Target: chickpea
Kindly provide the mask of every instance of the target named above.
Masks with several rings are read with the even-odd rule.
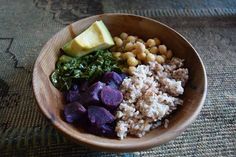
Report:
[[[140,59],[139,61],[138,59],[138,65],[142,64],[141,63]]]
[[[135,57],[135,55],[131,52],[126,52],[121,55],[121,56],[123,60],[128,59],[130,57]]]
[[[156,56],[156,60],[159,64],[163,64],[165,62],[165,58],[163,56],[159,55]]]
[[[145,50],[145,45],[143,43],[139,42],[138,41],[135,45],[135,49],[136,47],[135,51],[138,53],[143,53]]]
[[[120,34],[120,38],[124,40],[127,39],[128,35],[128,34],[124,32]]]
[[[160,55],[165,59],[166,61],[166,56],[165,55]]]
[[[137,42],[144,43],[146,43],[141,39],[137,39]]]
[[[170,50],[169,49],[166,53],[166,57],[167,59],[171,59],[173,55],[173,52]]]
[[[125,47],[126,44],[129,43],[127,40],[123,40],[123,46]]]
[[[156,44],[158,47],[161,43],[161,42],[158,38],[154,38]]]
[[[130,42],[125,45],[125,50],[128,51],[132,51],[135,47],[133,43]]]
[[[117,47],[116,51],[119,52],[123,52],[124,51],[122,47]]]
[[[150,52],[154,54],[157,54],[159,50],[158,49],[155,45],[154,47],[152,47],[150,48]]]
[[[138,60],[134,57],[128,57],[127,60],[127,64],[130,66],[137,66],[138,64]]]
[[[127,68],[122,68],[122,72],[127,73],[129,72],[129,69]]]
[[[135,49],[131,51],[135,56],[138,54],[136,50]]]
[[[152,47],[156,45],[155,40],[153,39],[148,39],[146,43],[148,47]]]
[[[147,62],[155,61],[156,58],[154,54],[150,53],[148,53],[146,59]]]
[[[138,59],[141,60],[145,60],[147,55],[146,53],[142,52],[143,53],[138,53],[137,56]]]
[[[135,66],[130,66],[128,69],[128,73],[131,75],[135,72],[136,68]]]
[[[117,37],[114,37],[114,41],[116,46],[119,47],[121,47],[123,44],[123,40],[122,42],[121,38]]]
[[[114,52],[112,53],[115,58],[120,59],[121,55],[121,52]]]
[[[145,49],[144,53],[148,54],[149,53],[151,52],[147,49]]]
[[[128,36],[127,39],[127,41],[132,42],[134,43],[136,39],[136,37],[132,36]]]
[[[167,47],[164,45],[159,45],[159,50],[160,54],[166,54],[167,50]]]

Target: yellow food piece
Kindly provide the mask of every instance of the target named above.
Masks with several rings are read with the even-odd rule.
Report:
[[[148,53],[146,58],[147,62],[154,61],[155,61],[156,58],[154,54],[150,53]]]
[[[127,39],[127,41],[131,42],[135,42],[136,38],[133,36],[128,36]]]
[[[127,62],[128,65],[131,66],[137,66],[138,64],[138,60],[134,57],[128,57]]]
[[[123,60],[128,59],[130,57],[135,57],[135,55],[131,52],[126,52],[121,55],[121,56]]]
[[[87,29],[72,40],[65,44],[63,48],[62,48],[66,54],[76,57],[80,57],[89,53],[95,51],[99,49],[105,49],[110,47],[114,45],[114,42],[112,38],[110,33],[103,22],[101,21],[96,21],[88,28]]]
[[[130,42],[125,45],[125,50],[128,51],[132,51],[135,47],[133,43]]]
[[[145,50],[145,45],[143,43],[139,42],[138,41],[135,45],[135,48],[137,49],[135,49],[137,53],[143,53]]]
[[[166,57],[169,59],[171,59],[173,55],[173,52],[170,50],[169,49],[166,53]]]
[[[113,56],[117,58],[118,59],[120,59],[121,55],[121,52],[113,52],[113,54],[112,52]]]
[[[161,42],[158,38],[154,38],[156,44],[158,47],[161,43]]]
[[[123,43],[124,42],[120,39],[122,38],[117,37],[113,37],[115,38],[113,39],[115,43],[115,44],[117,47],[121,47]]]
[[[146,56],[147,54],[143,52],[138,54],[137,53],[137,58],[140,60],[145,60],[146,58]]]
[[[129,66],[128,71],[129,74],[132,75],[133,75],[134,71],[135,73],[136,67],[134,66]]]
[[[154,39],[148,39],[146,43],[148,47],[152,47],[156,45],[156,43]]]
[[[159,45],[159,50],[160,54],[165,54],[167,51],[167,47],[164,45]]]
[[[154,54],[157,54],[159,50],[158,49],[156,46],[152,46],[154,47],[150,48],[150,52]]]
[[[165,58],[163,56],[159,55],[156,56],[156,60],[159,64],[163,64],[165,62]]]
[[[128,34],[124,32],[120,34],[121,39],[125,40],[126,38],[127,40]]]

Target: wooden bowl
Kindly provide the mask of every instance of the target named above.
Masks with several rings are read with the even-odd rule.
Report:
[[[195,119],[203,106],[207,90],[207,79],[204,66],[198,54],[188,41],[178,33],[169,27],[155,20],[140,16],[125,14],[102,14],[80,20],[64,28],[50,39],[45,45],[41,51],[34,65],[33,78],[33,88],[36,99],[41,110],[44,114],[53,124],[57,129],[73,140],[80,144],[88,146],[95,149],[106,151],[124,152],[127,151],[138,151],[153,147],[165,143],[181,134]],[[185,87],[185,91],[183,96],[184,102],[183,106],[179,106],[175,113],[169,118],[170,122],[168,128],[160,127],[151,131],[142,138],[132,137],[129,136],[123,140],[107,138],[98,136],[88,133],[65,122],[62,118],[61,113],[64,107],[62,94],[51,83],[49,77],[52,72],[55,68],[55,64],[58,58],[59,50],[63,45],[92,24],[97,20],[102,20],[108,28],[113,36],[120,34],[122,32],[126,32],[133,35],[136,35],[144,39],[147,39],[153,37],[159,37],[162,42],[170,49],[173,51],[175,56],[185,59],[185,65],[189,70],[190,79]]]

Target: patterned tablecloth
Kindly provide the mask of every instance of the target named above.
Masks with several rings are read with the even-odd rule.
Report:
[[[106,0],[19,0],[15,1],[7,0],[0,0],[0,115],[0,156],[201,156],[236,156],[236,2],[228,0],[224,1],[214,0],[216,1],[187,1],[179,3],[177,0],[161,2],[161,0],[134,0],[130,1],[114,0],[112,1]],[[150,17],[163,22],[180,32],[190,41],[200,54],[206,67],[209,85],[207,98],[204,106],[196,121],[180,136],[166,144],[154,148],[149,150],[132,153],[116,153],[98,152],[76,144],[70,141],[57,132],[39,111],[33,94],[31,81],[33,65],[42,47],[50,37],[61,29],[67,24],[82,18],[95,14],[105,13],[103,12],[121,12],[137,14]]]

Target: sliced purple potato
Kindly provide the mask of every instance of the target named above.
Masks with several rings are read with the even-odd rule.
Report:
[[[83,105],[78,102],[75,102],[67,104],[64,108],[64,112],[65,120],[70,123],[77,122],[75,121],[80,121],[83,117],[84,115],[85,117],[86,110],[83,106]]]
[[[80,102],[84,103],[82,104],[91,105],[99,105],[101,103],[100,98],[100,93],[102,89],[105,85],[105,84],[99,81],[95,83],[89,87],[87,91],[85,91],[85,93],[80,96]]]
[[[88,106],[88,118],[91,124],[97,127],[98,128],[99,128],[103,125],[105,124],[112,123],[115,119],[115,118],[108,110],[103,107],[95,106]]]
[[[88,109],[88,118],[90,123],[87,127],[87,130],[91,133],[98,135],[107,136],[115,136],[115,128],[114,121],[115,123],[115,118],[108,110],[103,107],[95,106],[89,106]]]
[[[110,108],[113,109],[111,108],[116,108],[122,101],[123,100],[123,96],[121,92],[119,90],[112,88],[108,86],[104,87],[101,91],[101,100],[105,106]]]
[[[116,136],[115,129],[116,128],[112,125],[108,124],[103,124],[105,125],[100,125],[102,126],[98,127],[94,125],[88,125],[86,129],[87,129],[87,131],[93,134],[101,136],[106,136],[110,137],[112,136]]]
[[[65,95],[66,102],[70,103],[78,100],[79,98],[79,90],[78,85],[74,84],[69,91],[68,91],[64,93]]]
[[[78,91],[79,90],[79,86],[76,84],[72,85],[72,86],[70,90],[74,91]]]
[[[109,82],[113,82],[119,86],[120,86],[121,82],[122,84],[123,79],[122,78],[118,73],[114,72],[106,72],[103,76],[103,77],[102,81],[107,84],[109,84]]]
[[[123,81],[127,76],[127,75],[123,73],[121,73],[119,74]]]
[[[106,84],[107,85],[111,87],[111,88],[118,89],[119,88],[119,84],[118,86],[114,81],[111,81]]]
[[[81,88],[79,88],[81,92],[85,92],[89,87],[89,82],[86,80],[84,80],[79,83],[80,87]]]
[[[107,124],[105,124],[101,126],[100,131],[102,135],[113,136],[115,135],[115,127],[111,125]]]

